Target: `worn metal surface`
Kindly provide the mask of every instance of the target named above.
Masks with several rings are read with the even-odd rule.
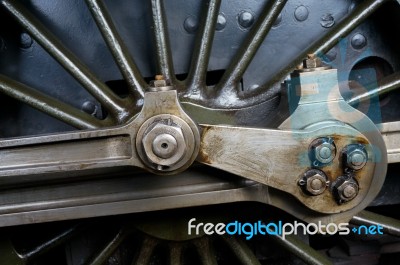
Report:
[[[142,149],[148,129],[153,123],[170,117],[174,122],[179,122],[178,118],[174,119],[174,114],[183,120],[179,125],[185,133],[184,140],[186,142],[185,157],[177,163],[177,167],[172,167],[168,172],[182,171],[192,163],[200,147],[200,154],[197,160],[201,162],[290,193],[295,196],[309,207],[320,212],[333,213],[353,208],[363,199],[373,178],[374,164],[377,160],[368,144],[368,140],[363,135],[349,127],[338,124],[328,129],[323,126],[302,132],[203,125],[202,127],[201,147],[199,133],[195,125],[179,106],[176,90],[169,90],[158,92],[146,92],[144,108],[136,119],[124,126],[102,130],[88,131],[67,134],[2,141],[2,185],[11,185],[47,179],[64,178],[64,174],[56,174],[67,171],[69,177],[98,169],[132,166],[148,169],[156,173],[161,173],[156,164],[152,170],[151,164],[143,165],[144,154],[148,154],[146,148]],[[364,142],[372,160],[362,173],[363,193],[350,203],[334,207],[331,196],[325,196],[325,203],[316,203],[315,198],[305,198],[297,186],[299,175],[306,171],[310,164],[307,150],[313,140],[322,137],[334,137],[337,149],[343,149],[351,143]],[[327,167],[333,172],[340,170],[339,164],[335,163]],[[286,167],[287,163],[291,163],[293,175],[289,176]],[[334,176],[329,176],[330,180],[334,180]],[[276,143],[281,143],[278,149]],[[30,156],[28,160],[22,159]]]
[[[20,38],[22,50],[40,49],[39,44],[97,99],[88,110],[91,114],[101,103],[106,120],[97,120],[64,104],[60,110],[55,109],[57,102],[51,98],[36,96],[26,100],[25,94],[14,96],[76,127],[83,128],[105,127],[114,124],[125,124],[117,127],[49,136],[6,140],[2,142],[3,172],[3,186],[32,183],[40,180],[71,179],[76,176],[113,172],[132,166],[148,169],[135,151],[136,134],[140,125],[156,114],[177,115],[185,120],[195,135],[198,129],[180,107],[175,95],[168,99],[153,97],[154,103],[151,107],[144,105],[144,111],[134,120],[134,115],[143,102],[144,77],[161,74],[178,89],[194,119],[203,123],[201,119],[214,119],[214,124],[224,124],[269,125],[275,101],[266,101],[276,94],[277,90],[267,90],[296,67],[298,62],[278,51],[286,50],[303,57],[306,52],[325,53],[353,29],[378,9],[386,1],[364,1],[351,10],[346,0],[335,3],[324,1],[325,5],[300,6],[290,1],[271,1],[229,4],[225,2],[195,3],[166,2],[155,0],[136,8],[133,15],[125,17],[121,11],[126,4],[117,5],[93,0],[87,0],[88,10],[77,12],[83,16],[91,11],[95,20],[88,26],[91,30],[96,22],[110,51],[101,65],[109,65],[113,56],[129,87],[130,95],[124,98],[124,92],[116,93],[102,82],[120,78],[114,68],[100,69],[90,58],[95,54],[107,53],[105,46],[86,56],[87,49],[75,49],[70,32],[64,35],[61,24],[52,25],[51,16],[43,18],[46,8],[52,7],[33,1],[30,5],[11,0],[2,0],[1,5],[29,33],[23,33]],[[324,107],[314,105],[307,109],[307,104],[322,100],[307,96],[314,89],[309,86],[293,116],[292,122],[283,131],[207,125],[203,127],[203,147],[198,160],[279,189],[287,193],[282,197],[273,191],[257,197],[239,195],[212,201],[223,193],[209,194],[209,199],[200,195],[191,201],[177,203],[177,197],[171,198],[169,207],[160,202],[148,203],[145,210],[132,203],[128,211],[136,211],[252,199],[274,204],[303,219],[307,209],[292,210],[294,203],[281,201],[290,192],[314,210],[333,213],[351,208],[367,197],[356,210],[341,216],[345,219],[368,203],[381,186],[384,178],[370,177],[384,175],[384,148],[372,123],[360,121],[366,117],[356,112],[349,115],[339,109],[354,110],[333,102],[338,99],[339,91],[335,88]],[[328,136],[335,137],[341,150],[350,143],[361,142],[378,146],[382,153],[381,161],[368,146],[368,157],[373,157],[356,176],[363,188],[358,196],[348,204],[338,205],[332,204],[330,210],[323,204],[319,205],[305,195],[297,184],[300,177],[310,166],[308,157],[302,153],[315,137]],[[32,215],[40,221],[57,219],[73,209],[54,209],[54,215],[40,216],[53,205],[66,206],[68,198],[63,201],[47,201],[48,205],[29,204],[12,206],[5,202],[5,225],[21,217],[20,222],[29,222],[27,209],[39,209]],[[135,29],[143,39],[150,40],[146,36],[153,34],[154,39],[146,43],[154,44],[154,52],[149,47],[131,50],[141,43],[141,38],[133,39],[122,25],[124,20],[139,22],[152,32]],[[293,36],[304,36],[297,43],[301,50],[287,49],[287,30],[279,36],[274,29],[292,26]],[[316,128],[306,128],[307,132],[291,132],[331,118],[353,124],[358,132],[338,123]],[[216,77],[212,85],[207,87],[207,71],[227,69],[224,74]],[[292,161],[298,171],[290,177],[277,166],[285,167],[283,161]],[[323,169],[330,171],[329,180],[334,180],[340,169],[336,162]],[[179,170],[184,170],[197,157],[197,139],[189,158]],[[316,23],[319,29],[307,30],[307,37],[297,29],[306,24]],[[97,208],[83,204],[81,210],[76,212],[75,217],[94,215],[84,210]],[[188,9],[192,19],[202,9],[204,18],[197,29],[196,19],[187,20]],[[240,15],[247,13],[254,15],[254,24],[248,26]],[[191,49],[196,30],[198,43],[191,56],[185,56]],[[100,193],[97,199],[104,202],[98,209],[112,205]],[[179,81],[175,75],[190,72],[187,81]],[[354,50],[362,50],[364,46],[357,40],[352,43]],[[228,36],[236,36],[228,50],[225,44]],[[283,142],[285,152],[280,152],[272,145]],[[119,207],[105,211],[109,214],[123,211],[119,201]],[[274,153],[282,164],[272,162],[268,157]],[[342,135],[334,135],[326,127],[337,128]],[[230,157],[236,152],[243,159],[234,165],[235,157]],[[329,203],[334,202],[329,192],[324,190]],[[8,93],[19,86],[4,86]],[[315,113],[317,109],[322,111],[308,119],[308,114]],[[322,77],[328,88],[331,84],[327,78]],[[309,38],[318,39],[309,47]],[[222,139],[218,145],[213,142],[216,137]],[[268,57],[271,51],[280,58]],[[26,163],[26,155],[35,159]],[[318,215],[311,215],[305,218],[317,219]],[[365,132],[366,127],[373,128],[372,132]],[[266,61],[272,61],[271,66],[267,68]],[[136,64],[128,53],[134,54]],[[177,16],[169,16],[172,9]],[[293,14],[294,22],[287,22]],[[371,35],[362,33],[366,40]],[[232,93],[231,87],[240,88]],[[190,57],[193,65],[189,71]],[[299,77],[309,73],[297,73]],[[265,141],[269,137],[276,142]],[[366,178],[361,179],[361,174],[366,174]],[[359,59],[369,57],[363,54]],[[311,133],[320,130],[325,133]],[[236,24],[232,26],[232,16]],[[250,94],[241,90],[251,90]],[[157,100],[166,99],[167,103]],[[329,91],[324,91],[323,98]]]
[[[321,123],[328,127],[334,126],[333,120],[341,121],[350,124],[364,134],[365,136],[375,148],[368,153],[368,158],[371,155],[375,156],[376,167],[374,168],[372,173],[375,177],[372,182],[368,184],[370,188],[365,200],[361,202],[357,207],[345,214],[349,217],[367,206],[377,195],[384,182],[384,177],[386,174],[387,160],[386,147],[379,130],[369,118],[346,103],[340,93],[339,88],[336,70],[321,70],[308,72],[300,71],[296,72],[291,75],[291,80],[287,82],[289,107],[291,111],[291,116],[280,125],[280,128],[292,129],[313,128],[316,124]],[[330,170],[328,165],[327,169],[328,173],[328,177],[332,184],[341,176],[345,173],[343,170]],[[352,173],[361,187],[363,180],[363,174],[356,171]],[[363,144],[362,140],[350,144]],[[282,101],[283,108],[288,106]],[[341,154],[337,160],[343,159]],[[346,150],[347,146],[341,150]]]
[[[141,126],[145,126],[144,130],[158,119],[152,120],[147,124],[150,119],[160,114],[172,117],[176,116],[181,122],[180,126],[184,126],[186,147],[185,159],[180,160],[173,172],[186,169],[194,160],[197,155],[199,147],[199,133],[195,124],[182,110],[177,99],[177,94],[175,90],[159,92],[147,92],[145,99],[145,103],[141,112],[133,121],[123,126],[100,130],[85,131],[54,135],[4,140],[0,142],[2,162],[0,166],[2,184],[4,185],[43,180],[47,178],[65,178],[65,171],[70,178],[76,172],[98,169],[115,168],[126,166],[133,166],[148,169],[149,167],[144,165],[139,157],[135,147],[137,141],[141,147],[144,132],[140,130]],[[32,177],[12,177],[29,175]],[[52,175],[46,177],[46,173]],[[152,171],[158,172],[156,168]]]
[[[304,172],[308,170],[312,165],[308,157],[308,147],[314,139],[325,136],[335,136],[335,141],[338,149],[342,150],[349,144],[360,141],[365,142],[369,149],[368,153],[373,155],[373,150],[365,136],[349,127],[330,124],[329,128],[324,126],[301,132],[293,131],[255,129],[221,126],[212,126],[202,125],[202,132],[200,152],[197,161],[208,165],[264,184],[288,193],[295,197],[308,207],[319,212],[328,213],[342,212],[353,208],[361,202],[365,203],[372,200],[380,188],[371,188],[371,183],[378,183],[383,184],[374,173],[385,170],[385,164],[381,164],[378,156],[369,161],[369,166],[365,167],[362,173],[358,173],[357,177],[364,188],[356,199],[346,204],[337,205],[331,194],[327,191],[319,196],[306,196],[298,186],[297,183]],[[344,169],[341,167],[340,158],[330,165],[322,168],[328,175],[329,180],[333,182]],[[290,170],[285,166],[290,165]]]

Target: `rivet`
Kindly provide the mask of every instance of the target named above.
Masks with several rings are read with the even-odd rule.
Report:
[[[227,23],[225,16],[223,14],[219,14],[217,19],[216,30],[219,31],[223,30],[226,26],[226,21]]]
[[[20,36],[20,47],[24,49],[27,49],[31,47],[33,43],[33,41],[30,35],[29,34],[24,32]]]
[[[351,45],[356,49],[361,49],[365,47],[367,42],[366,37],[360,33],[358,33],[354,35],[351,40]]]
[[[185,28],[186,32],[191,33],[191,34],[196,32],[198,28],[198,22],[196,18],[192,16],[190,16],[186,18],[184,22],[184,30]]]
[[[244,28],[248,28],[252,26],[254,22],[254,15],[247,11],[242,11],[244,12],[241,12],[238,18],[239,25]]]
[[[301,21],[305,21],[308,17],[309,13],[308,9],[304,6],[300,6],[296,8],[294,15],[296,19],[297,20],[301,22]]]
[[[82,105],[82,110],[87,113],[93,116],[97,114],[97,108],[96,104],[91,101],[85,101]]]
[[[321,18],[320,22],[321,26],[325,28],[329,28],[333,26],[335,24],[335,20],[333,16],[331,14],[327,13],[328,14],[324,14]]]

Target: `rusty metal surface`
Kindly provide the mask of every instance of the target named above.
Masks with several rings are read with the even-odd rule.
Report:
[[[308,148],[314,139],[325,136],[334,137],[338,150],[342,150],[351,143],[364,142],[369,154],[373,157],[373,148],[365,137],[354,129],[336,124],[331,124],[309,131],[294,131],[254,129],[222,126],[212,126],[202,125],[202,141],[198,161],[211,166],[255,181],[280,190],[292,195],[308,207],[316,211],[326,213],[337,213],[351,209],[363,202],[374,199],[368,193],[375,192],[369,188],[376,176],[372,174],[378,166],[376,159],[372,158],[364,169],[356,173],[356,177],[363,189],[357,198],[345,204],[337,205],[331,193],[327,190],[319,196],[307,196],[297,184],[303,174],[313,166],[308,156]],[[333,163],[322,168],[327,175],[330,182],[334,182],[336,178],[345,173],[340,158],[336,158]],[[341,135],[330,135],[333,131]]]

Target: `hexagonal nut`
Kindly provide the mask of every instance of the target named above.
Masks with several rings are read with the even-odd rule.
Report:
[[[366,164],[368,160],[368,156],[364,145],[360,144],[352,144],[347,146],[346,146],[343,152],[343,159],[346,166],[351,169],[356,171],[362,169]]]
[[[336,147],[334,142],[332,138],[327,137],[323,137],[315,140],[310,144],[310,160],[312,161],[312,165],[315,166],[324,166],[332,162],[336,155]]]
[[[323,171],[315,169],[311,169],[306,172],[300,180],[299,183],[305,193],[316,196],[322,194],[326,189],[329,183],[329,182],[326,175]]]
[[[316,68],[321,67],[322,66],[322,62],[320,58],[316,57],[318,58],[314,58],[310,59],[310,58],[303,60],[303,67],[307,69]]]
[[[186,144],[184,136],[181,128],[177,126],[172,125],[168,125],[162,122],[158,122],[153,125],[149,127],[144,136],[142,141],[142,145],[146,155],[149,161],[155,164],[165,166],[170,166],[174,164],[180,160],[184,156],[186,149]]]
[[[332,192],[338,204],[342,204],[349,201],[353,200],[358,194],[359,188],[359,186],[357,182],[354,178],[347,176],[341,176],[337,178],[337,180],[333,183],[332,188]]]

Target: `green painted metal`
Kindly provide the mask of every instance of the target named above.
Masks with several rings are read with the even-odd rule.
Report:
[[[273,2],[272,6],[268,4],[263,11],[260,17],[250,32],[247,38],[240,48],[238,52],[235,56],[231,61],[221,80],[215,89],[220,92],[222,90],[227,88],[230,89],[234,89],[239,82],[243,75],[246,70],[252,61],[262,43],[272,27],[276,19],[281,12],[287,1],[288,0],[279,0]]]
[[[400,73],[395,73],[391,75],[386,77],[382,80],[378,82],[378,86],[376,88],[376,84],[375,82],[365,88],[366,92],[356,96],[348,100],[348,104],[352,105],[369,100],[373,97],[378,97],[376,96],[384,95],[400,87]]]
[[[211,51],[218,15],[221,3],[221,0],[211,0],[208,5],[202,20],[200,29],[195,42],[195,46],[187,81],[188,93],[193,93],[197,94],[200,93],[200,90],[205,88],[206,84],[206,78],[207,72]]]
[[[314,54],[318,56],[322,56],[324,54],[337,44],[338,44],[340,40],[346,36],[355,28],[359,25],[367,18],[372,14],[383,4],[390,0],[366,0],[360,2],[350,15],[337,24],[337,25],[324,36],[323,36],[310,46],[310,48],[299,54],[299,56],[295,59],[283,69],[271,80],[259,88],[262,89],[269,88],[282,80],[289,74],[306,58],[308,54]]]
[[[102,34],[104,39],[116,62],[120,70],[130,89],[131,94],[138,98],[143,98],[145,89],[147,86],[141,74],[134,61],[130,55],[128,49],[121,38],[109,14],[105,5],[102,0],[85,0]]]
[[[101,127],[111,125],[111,120],[104,120],[102,121],[88,114],[69,105],[20,83],[13,80],[3,75],[0,75],[0,91],[9,96],[15,99],[25,103],[53,117],[79,129],[92,129]]]
[[[128,99],[124,100],[116,95],[102,82],[92,73],[90,69],[86,66],[70,51],[49,31],[45,27],[42,23],[38,20],[18,1],[9,0],[5,0],[1,2],[2,6],[23,26],[26,31],[30,33],[35,40],[56,60],[90,93],[108,110],[112,117],[116,119],[117,122],[124,120],[130,115],[129,111],[125,106],[132,104]]]

